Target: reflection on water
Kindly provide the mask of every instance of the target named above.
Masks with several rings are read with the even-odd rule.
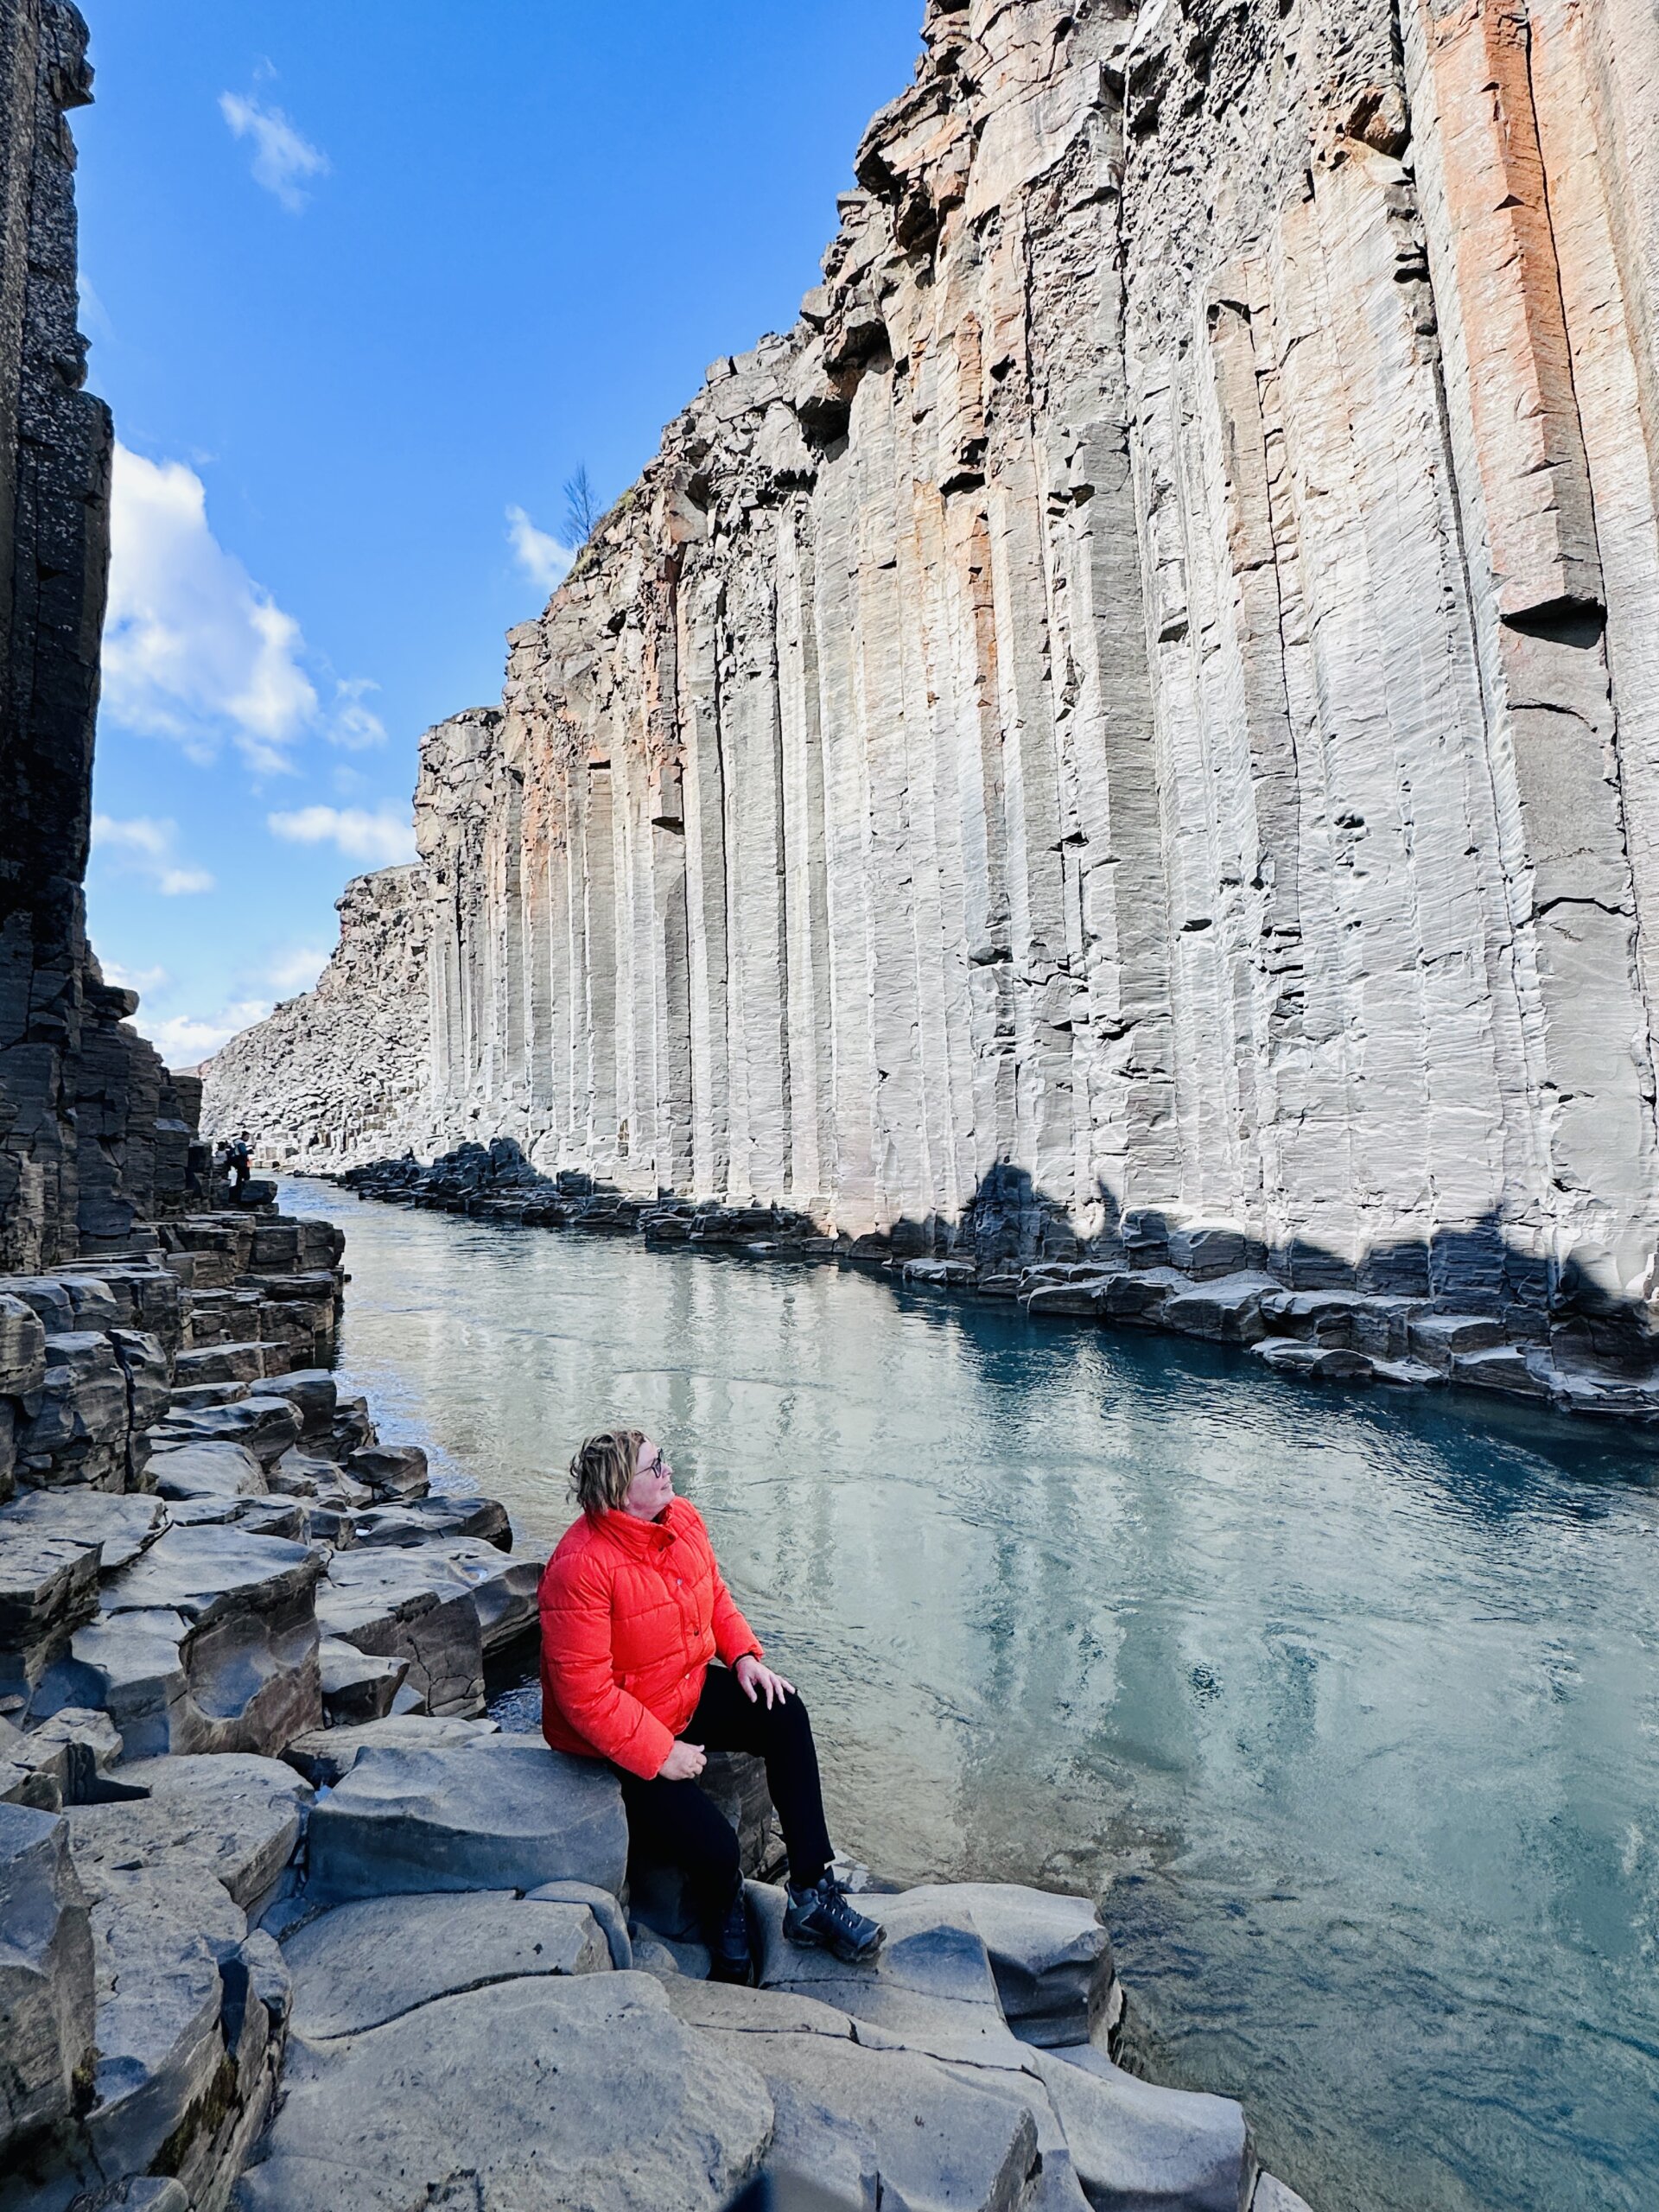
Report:
[[[1656,1465],[1622,1437],[1522,1414],[1384,1394],[1322,1394],[1276,1380],[1243,1357],[1127,1334],[1032,1325],[1009,1309],[942,1303],[854,1274],[760,1267],[367,1205],[320,1185],[293,1185],[285,1201],[343,1222],[352,1276],[342,1363],[385,1425],[506,1502],[523,1535],[550,1545],[568,1522],[562,1466],[582,1433],[623,1419],[662,1437],[771,1653],[812,1702],[838,1844],[893,1878],[988,1876],[1103,1889],[1143,2037],[1165,2077],[1244,2096],[1265,2158],[1327,2212],[1649,2211],[1659,2201],[1659,1707],[1655,1666]]]

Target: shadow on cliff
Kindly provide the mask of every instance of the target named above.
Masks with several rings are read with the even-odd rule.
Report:
[[[1176,1224],[1155,1209],[1122,1209],[1103,1185],[1097,1190],[1103,1227],[1085,1241],[1071,1228],[1065,1202],[1043,1191],[1023,1167],[1003,1162],[988,1171],[957,1223],[940,1216],[895,1221],[884,1241],[895,1256],[970,1256],[981,1271],[1041,1262],[1093,1261],[1138,1268],[1170,1265],[1200,1281],[1248,1269],[1269,1273],[1291,1289],[1351,1291],[1366,1297],[1432,1300],[1441,1309],[1499,1319],[1513,1338],[1549,1349],[1558,1364],[1645,1380],[1659,1370],[1659,1342],[1653,1313],[1644,1302],[1611,1294],[1577,1261],[1555,1262],[1516,1250],[1496,1215],[1424,1238],[1374,1245],[1357,1264],[1306,1237],[1274,1248],[1228,1225]]]

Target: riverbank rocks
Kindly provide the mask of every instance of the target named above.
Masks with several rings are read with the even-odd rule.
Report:
[[[1179,2206],[1182,2212],[1241,2212],[1249,2202],[1257,2170],[1243,2111],[1232,2100],[1161,2088],[1127,2074],[1092,2045],[1072,2051],[1038,2052],[1033,2062],[1059,2119],[1076,2171],[1091,2206]]]
[[[484,1709],[483,1632],[472,1582],[450,1572],[447,1561],[427,1562],[423,1551],[384,1546],[336,1551],[317,1590],[316,1613],[322,1633],[351,1644],[371,1657],[407,1661],[406,1681],[428,1711],[441,1716],[475,1717]]]
[[[384,2024],[439,1998],[538,1975],[572,1975],[611,1971],[610,1945],[594,1915],[583,1904],[527,1901],[507,1891],[467,1894],[392,1896],[341,1904],[301,1929],[285,1945],[284,1956],[294,1985],[293,2031],[311,2041],[356,2034]]]
[[[944,1885],[921,1885],[902,1893],[897,1926],[934,1908],[969,1922],[984,1943],[1001,2010],[1015,2036],[1030,2044],[1050,2046],[1085,2043],[1108,2011],[1114,1979],[1111,1942],[1096,1907],[1086,1899],[1049,1893],[1015,1885],[966,1883]],[[872,1900],[870,1910],[887,1912],[888,1899]]]
[[[278,1760],[239,1754],[160,1757],[127,1763],[118,1776],[126,1788],[145,1793],[113,1802],[74,1807],[65,1812],[74,1862],[89,1890],[98,1891],[104,1872],[133,1868],[200,1870],[217,1881],[252,1920],[278,1896],[302,1837],[315,1794],[301,1776]]]
[[[499,1736],[431,1749],[374,1748],[365,1751],[313,1815],[309,1841],[310,1890],[320,1899],[341,1899],[420,1890],[531,1889],[554,1880],[576,1878],[615,1893],[621,1890],[626,1867],[627,1831],[618,1784],[601,1764],[554,1752],[537,1739]]]
[[[325,2044],[297,2037],[290,2049],[282,2111],[232,2201],[240,2212],[405,2212],[411,2202],[467,2205],[472,2212],[717,2212],[759,2166],[773,2132],[772,2102],[760,2077],[743,2058],[716,2049],[674,2018],[657,1983],[643,1974],[601,1973],[568,1977],[538,1974],[445,1998],[376,2028]]]
[[[376,1748],[416,1750],[448,1748],[499,1733],[496,1721],[489,1719],[443,1719],[416,1714],[391,1715],[360,1724],[334,1725],[306,1733],[289,1744],[281,1756],[315,1788],[333,1787],[348,1773],[361,1752]]]
[[[60,1817],[22,1806],[0,1802],[0,2161],[9,2161],[15,2145],[35,2133],[66,2123],[90,2080],[93,2060],[94,1974],[88,1904],[71,1859],[67,1828]]]

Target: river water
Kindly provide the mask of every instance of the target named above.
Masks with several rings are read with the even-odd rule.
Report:
[[[550,1546],[569,1520],[562,1467],[582,1433],[619,1421],[652,1433],[709,1522],[738,1599],[814,1712],[836,1844],[893,1880],[989,1877],[1103,1892],[1141,2050],[1160,2078],[1243,2096],[1265,2159],[1325,2212],[1650,2212],[1659,2204],[1659,1461],[1625,1435],[1477,1402],[1314,1390],[1272,1377],[1245,1356],[1151,1337],[1055,1325],[832,1269],[771,1267],[367,1205],[325,1185],[285,1184],[284,1205],[342,1222],[352,1276],[340,1363],[391,1438],[424,1442],[440,1473],[504,1498],[524,1539]]]

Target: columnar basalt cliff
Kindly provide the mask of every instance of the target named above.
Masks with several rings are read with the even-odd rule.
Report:
[[[1654,1069],[1659,880],[1659,19],[1620,0],[1294,0],[1273,11],[1206,0],[931,0],[917,80],[867,134],[824,276],[791,332],[720,364],[539,620],[514,632],[502,712],[467,715],[427,740],[416,816],[431,875],[432,1117],[442,1138],[514,1136],[539,1165],[593,1170],[626,1190],[785,1202],[831,1227],[1001,1254],[1155,1249],[1172,1224],[1225,1224],[1287,1279],[1545,1310],[1649,1310],[1659,1221]]]
[[[73,147],[64,114],[91,98],[85,22],[63,0],[0,0],[0,1268],[31,1268],[124,1244],[135,1224],[182,1205],[197,1101],[194,1084],[170,1077],[156,1052],[124,1026],[138,999],[104,982],[87,942],[82,888],[89,843],[93,730],[108,558],[108,481],[112,435],[107,409],[82,391],[85,346],[78,331]]]
[[[257,1132],[262,1157],[296,1172],[365,1161],[429,1141],[428,976],[429,903],[423,871],[405,866],[354,879],[338,902],[340,944],[312,993],[283,1003],[267,1020],[232,1039],[203,1070],[202,1127],[208,1138]]]

